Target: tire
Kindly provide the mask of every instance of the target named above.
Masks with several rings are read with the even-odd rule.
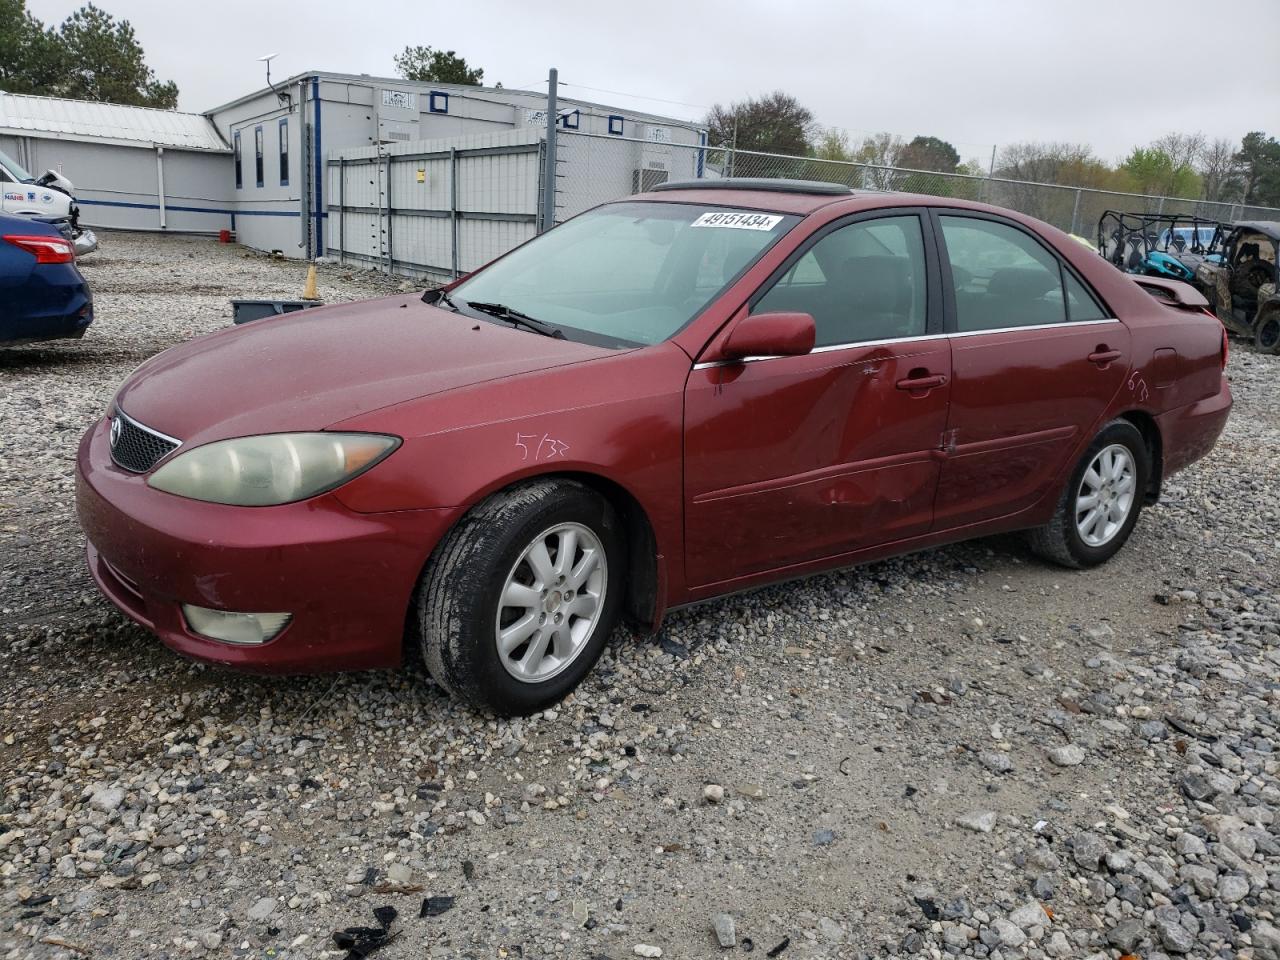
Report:
[[[1151,470],[1150,456],[1141,433],[1127,420],[1114,420],[1107,424],[1093,440],[1072,472],[1049,524],[1027,532],[1032,550],[1041,557],[1066,567],[1079,569],[1104,563],[1120,550],[1131,534],[1140,513]],[[1129,471],[1122,475],[1120,469],[1108,484],[1105,470],[1099,471],[1095,462],[1105,453],[1110,455],[1112,464],[1118,464],[1127,455]],[[1102,514],[1093,518],[1093,525],[1089,526],[1090,510],[1080,507],[1081,498],[1092,495],[1103,497]],[[1097,480],[1103,481],[1103,493],[1094,494]],[[1084,533],[1079,520],[1086,524]]]
[[[1255,346],[1264,353],[1280,354],[1280,308],[1270,311],[1259,319],[1255,328]]]
[[[620,519],[606,500],[582,484],[562,478],[530,481],[493,495],[471,510],[438,546],[423,573],[418,592],[417,611],[424,658],[431,677],[453,695],[471,705],[504,716],[532,714],[559,701],[578,685],[595,664],[620,616],[627,575],[627,555]],[[568,569],[560,562],[566,549],[573,550]],[[509,638],[506,653],[499,649],[500,637]],[[521,601],[499,605],[500,599]]]

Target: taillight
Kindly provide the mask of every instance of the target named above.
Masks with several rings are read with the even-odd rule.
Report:
[[[35,255],[37,264],[56,264],[73,262],[75,257],[73,245],[64,238],[38,235],[4,235],[3,240]]]

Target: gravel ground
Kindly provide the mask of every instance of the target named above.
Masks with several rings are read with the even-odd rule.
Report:
[[[333,931],[363,926],[374,943],[395,910],[377,959],[436,957],[812,957],[1280,957],[1280,359],[1232,345],[1237,410],[1214,456],[1173,479],[1118,558],[1099,570],[1071,573],[1036,562],[1017,537],[992,538],[781,586],[675,613],[657,639],[618,635],[585,687],[555,711],[500,723],[453,705],[417,670],[300,679],[244,677],[182,661],[99,599],[83,567],[70,478],[74,444],[125,374],[155,350],[229,323],[229,296],[297,295],[302,269],[199,239],[109,234],[83,268],[97,290],[98,320],[84,341],[0,351],[0,615],[0,957],[346,957]],[[368,297],[398,284],[326,265],[319,291],[328,300]]]

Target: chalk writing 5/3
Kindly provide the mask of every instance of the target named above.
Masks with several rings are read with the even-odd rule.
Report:
[[[569,449],[569,445],[561,440],[553,438],[548,434],[527,434],[518,432],[516,436],[515,447],[520,452],[522,461],[541,461],[562,458],[566,455]]]

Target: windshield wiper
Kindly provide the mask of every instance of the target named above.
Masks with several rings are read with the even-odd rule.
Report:
[[[426,304],[445,306],[459,313],[459,309],[457,305],[443,288],[437,288],[425,291],[421,299]]]
[[[566,339],[565,335],[562,330],[550,324],[513,309],[505,304],[463,300],[463,304],[477,310],[508,322],[516,326],[520,326],[545,336],[560,339]]]

